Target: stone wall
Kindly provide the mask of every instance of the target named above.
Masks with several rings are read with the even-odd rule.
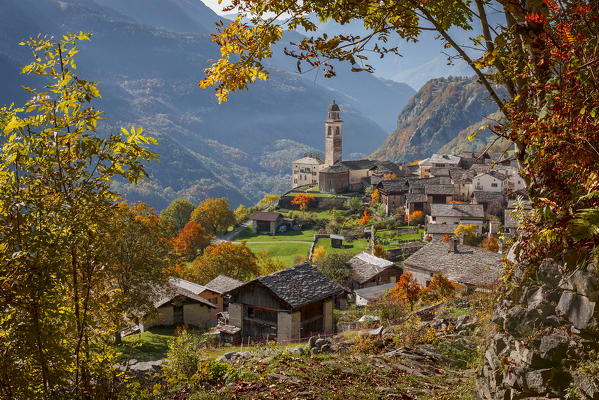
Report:
[[[317,210],[334,209],[332,208],[340,209],[344,208],[344,204],[347,199],[346,197],[315,197],[315,201],[310,204],[310,210],[317,209]],[[284,209],[297,210],[297,206],[290,204],[295,194],[291,193],[290,195],[281,197],[279,201],[279,207]]]
[[[183,311],[184,321],[186,324],[203,328],[207,328],[210,326],[211,318],[211,309],[207,306],[200,304],[196,303],[194,304],[187,304],[183,305]]]
[[[243,332],[243,305],[239,303],[232,303],[228,305],[229,319],[229,324],[241,328]]]
[[[330,299],[323,302],[323,319],[324,317],[323,325],[323,329],[325,334],[328,334],[333,333],[333,301],[334,300]]]
[[[579,266],[573,271],[569,271],[562,265],[551,259],[545,259],[540,265],[527,268],[526,274],[523,267],[515,266],[513,282],[520,282],[504,294],[493,315],[494,327],[484,357],[485,364],[477,371],[477,398],[486,400],[507,399],[566,399],[568,393],[575,392],[578,399],[599,399],[599,376],[587,376],[579,367],[583,361],[599,349],[599,315],[596,303],[599,299],[599,278],[595,264]]]

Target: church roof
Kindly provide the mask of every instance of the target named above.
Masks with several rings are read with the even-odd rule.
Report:
[[[339,106],[335,103],[335,100],[333,100],[332,104],[329,106],[328,110],[331,111],[340,111],[340,110]]]
[[[318,158],[306,156],[300,159],[293,161],[293,163],[298,164],[317,165],[323,164],[325,162],[324,161]]]
[[[373,168],[377,166],[377,162],[372,160],[366,159],[362,159],[360,160],[356,160],[340,161],[339,163],[344,165],[345,166],[350,170],[358,170],[369,169]]]

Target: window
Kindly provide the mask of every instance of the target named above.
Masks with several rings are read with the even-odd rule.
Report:
[[[327,135],[330,136],[332,132],[332,130],[331,126],[329,126],[327,131]]]
[[[336,132],[335,132],[337,136],[340,132],[340,131],[339,127],[336,127]]]
[[[498,187],[498,184],[497,183],[493,183],[492,182],[491,187]]]
[[[211,299],[210,297],[209,302],[216,305],[217,303],[218,305],[218,298],[214,297],[212,298]]]
[[[252,307],[248,307],[247,310],[248,316],[249,318],[253,318],[255,314],[254,313],[254,308]]]

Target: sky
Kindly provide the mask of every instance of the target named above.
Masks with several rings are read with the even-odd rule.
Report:
[[[228,4],[227,0],[223,0],[222,4],[218,5],[218,0],[202,0],[204,4],[211,8],[214,11],[218,14],[221,15],[223,14],[222,9],[223,8]]]

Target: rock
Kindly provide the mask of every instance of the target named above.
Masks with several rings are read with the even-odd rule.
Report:
[[[369,331],[369,336],[379,336],[381,335],[383,330],[383,326],[379,326],[378,328],[373,329]]]
[[[560,279],[561,275],[559,265],[555,260],[547,258],[542,261],[537,270],[536,279],[541,282],[548,284],[549,286],[553,286],[557,285]]]
[[[332,348],[330,344],[328,343],[324,344],[320,349],[322,353],[327,353],[332,351]]]
[[[313,347],[311,350],[312,354],[317,354],[321,353],[321,352],[320,348],[316,347]]]
[[[565,291],[561,296],[558,304],[556,308],[557,313],[564,316],[578,329],[586,329],[594,313],[595,306],[595,302],[591,302],[588,298],[578,295],[574,293]]]
[[[316,340],[313,347],[320,348],[324,345],[330,343],[325,339],[321,339],[323,338]]]
[[[503,379],[503,383],[513,389],[522,390],[524,381],[522,376],[524,371],[522,367],[518,366],[508,365],[504,373]]]
[[[579,270],[575,270],[572,274],[565,278],[560,282],[559,287],[565,290],[573,291],[580,295],[587,297],[590,301],[595,302],[599,300],[599,280],[596,274],[587,271]]]
[[[540,343],[539,348],[539,353],[541,357],[545,360],[555,363],[559,362],[563,358],[565,357],[568,349],[568,345],[569,339],[568,337],[558,332],[553,333],[553,334],[542,337]]]
[[[316,340],[318,339],[317,337],[313,336],[309,338],[308,344],[309,348],[311,348],[315,347]]]
[[[544,394],[549,391],[548,387],[549,385],[549,381],[552,376],[552,369],[550,368],[527,372],[525,376],[525,380],[527,391],[537,394]]]
[[[159,371],[162,369],[161,364],[162,364],[162,360],[157,360],[159,361],[154,361],[138,362],[134,364],[129,367],[131,371],[140,372],[148,372]]]

